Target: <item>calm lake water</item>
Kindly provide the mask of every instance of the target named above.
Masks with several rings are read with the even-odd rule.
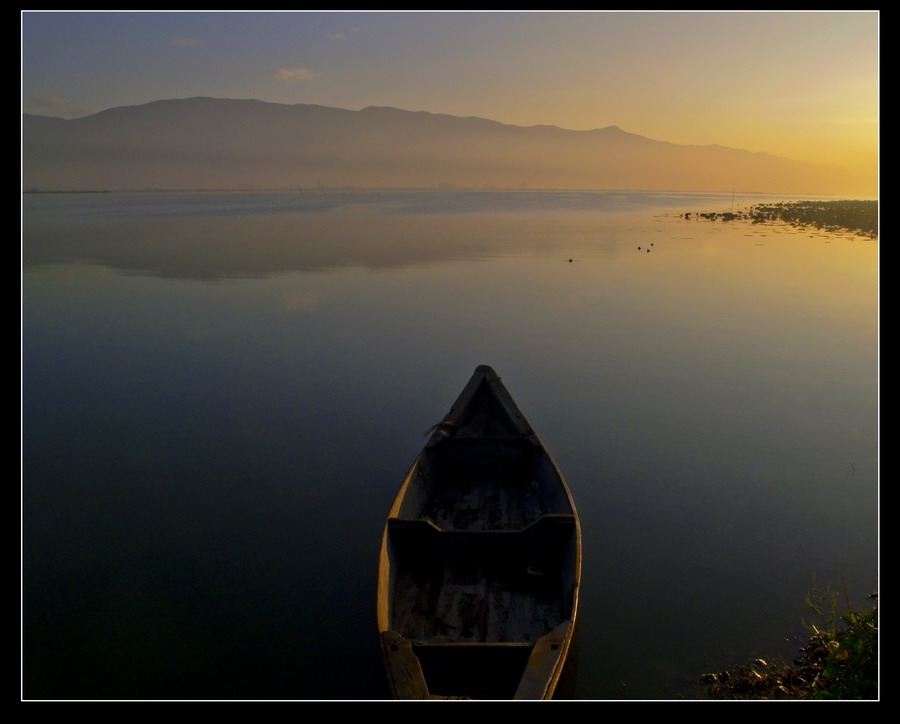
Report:
[[[878,585],[878,242],[788,226],[682,219],[681,212],[741,209],[762,197],[618,193],[334,192],[293,194],[89,194],[25,195],[23,225],[23,697],[31,699],[379,699],[386,695],[375,621],[377,562],[383,521],[405,471],[478,364],[494,366],[568,478],[583,524],[584,558],[576,696],[583,699],[673,699],[691,697],[700,675],[755,656],[794,658],[812,575],[862,607]]]

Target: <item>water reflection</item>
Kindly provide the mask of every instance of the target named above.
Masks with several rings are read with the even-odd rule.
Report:
[[[25,205],[23,306],[24,682],[26,697],[377,698],[383,694],[375,627],[375,577],[382,522],[404,472],[422,445],[421,432],[440,419],[476,364],[490,363],[504,378],[566,475],[580,512],[585,543],[577,696],[584,698],[662,698],[681,695],[690,678],[754,654],[791,656],[811,572],[863,599],[877,583],[877,243],[846,238],[678,218],[687,208],[709,209],[732,198],[579,195],[474,196],[438,194],[346,195],[338,206],[260,195],[223,198],[121,195],[31,197]]]

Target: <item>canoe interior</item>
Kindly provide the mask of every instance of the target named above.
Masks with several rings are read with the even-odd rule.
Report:
[[[516,643],[531,644],[570,616],[572,586],[570,564],[574,557],[575,533],[574,521],[570,516],[546,517],[523,532],[440,532],[426,523],[392,521],[389,525],[389,545],[393,548],[394,592],[392,603],[392,629],[416,643]]]
[[[514,698],[529,659],[531,647],[524,646],[414,646],[413,650],[419,660],[430,695],[476,699],[506,700]]]

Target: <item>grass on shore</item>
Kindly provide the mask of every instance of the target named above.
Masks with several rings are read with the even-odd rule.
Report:
[[[877,592],[867,597],[875,602],[871,609],[861,613],[854,612],[848,602],[846,614],[837,617],[837,595],[827,589],[823,594],[818,592],[813,578],[812,592],[805,601],[821,622],[803,622],[811,634],[793,665],[756,659],[701,678],[705,685],[698,695],[699,699],[755,699],[829,700],[842,699],[873,700],[878,698],[878,627]]]

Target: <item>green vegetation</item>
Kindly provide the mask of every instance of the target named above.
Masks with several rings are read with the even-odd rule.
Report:
[[[878,699],[878,627],[877,592],[867,597],[875,601],[872,609],[861,613],[854,612],[848,603],[848,612],[837,619],[837,595],[828,589],[823,593],[818,592],[813,578],[812,592],[806,599],[807,604],[820,620],[820,624],[803,622],[812,634],[792,666],[777,662],[770,663],[759,657],[748,663],[735,666],[716,674],[708,674],[701,678],[706,685],[698,694],[702,699]]]
[[[847,231],[873,239],[878,238],[878,202],[870,200],[836,200],[834,201],[808,201],[782,202],[752,206],[747,211],[698,213],[692,215],[703,219],[724,221],[743,220],[758,223],[781,221],[802,229],[809,226],[834,232]],[[689,211],[681,216],[687,220],[693,217]]]

